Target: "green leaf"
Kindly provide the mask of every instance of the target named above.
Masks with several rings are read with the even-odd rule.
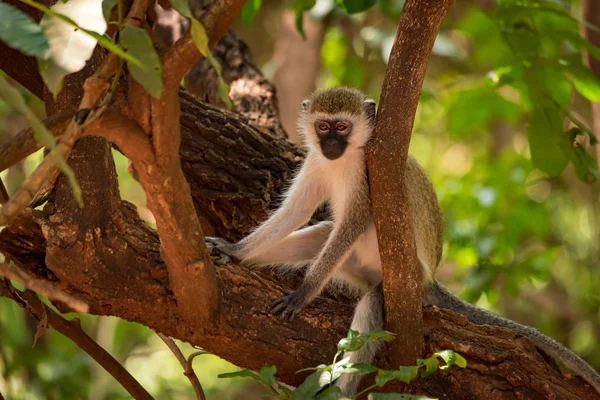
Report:
[[[161,64],[159,57],[147,32],[143,29],[131,25],[127,25],[121,30],[120,37],[120,42],[126,49],[127,53],[132,55],[141,62],[141,65],[136,65],[128,62],[128,67],[135,80],[143,86],[146,91],[156,98],[160,98],[162,91]]]
[[[587,68],[580,63],[574,65],[570,65],[567,68],[568,73],[576,89],[585,97],[589,100],[595,102],[600,102],[600,80]]]
[[[363,375],[378,371],[379,369],[371,364],[359,363],[349,363],[341,367],[343,368],[341,370],[343,374],[359,375]]]
[[[349,330],[347,337],[340,340],[338,344],[338,350],[340,351],[351,352],[356,351],[364,346],[367,342],[371,341],[375,341],[382,340],[388,342],[394,339],[395,335],[392,333],[387,331],[381,330],[372,331],[361,334],[353,330]]]
[[[56,64],[52,59],[44,60],[38,58],[38,70],[41,76],[44,83],[53,95],[54,99],[55,99],[61,91],[63,86],[64,77],[70,73]]]
[[[303,14],[305,10],[308,10],[314,7],[316,3],[316,0],[291,0],[291,8],[295,11],[296,19],[296,27],[299,33],[303,39],[307,39],[305,33],[303,29]]]
[[[337,400],[342,399],[343,395],[340,388],[336,386],[333,386],[328,388],[319,394],[317,398],[319,400]]]
[[[292,390],[278,383],[277,384],[277,388],[287,396],[286,398],[290,397],[292,393]]]
[[[8,46],[18,50],[27,55],[31,56],[48,57],[49,53],[49,45],[46,37],[42,31],[41,27],[31,18],[13,6],[4,3],[0,3],[0,39]]]
[[[437,371],[437,369],[439,365],[439,363],[436,357],[430,357],[425,359],[417,361],[417,365],[421,366],[424,365],[426,370],[422,370],[420,374],[422,378],[424,378],[428,376]]]
[[[445,370],[452,366],[456,364],[458,366],[462,368],[466,368],[466,360],[460,355],[451,350],[444,350],[437,352],[432,356],[442,358],[447,365],[439,367],[441,370]]]
[[[449,134],[452,138],[463,138],[470,134],[485,130],[495,121],[500,120],[508,121],[514,123],[519,119],[521,113],[518,105],[512,102],[507,100],[492,90],[487,88],[475,88],[472,89],[455,92],[448,107],[448,121],[447,126]]]
[[[201,54],[205,56],[209,53],[208,42],[209,44],[209,39],[205,30],[202,24],[196,19],[192,19],[191,30],[191,34],[192,38],[198,49]]]
[[[55,158],[59,169],[67,178],[72,189],[73,195],[80,207],[83,207],[83,200],[81,194],[81,190],[79,186],[74,173],[57,149],[56,145],[56,141],[54,137],[46,128],[43,124],[29,108],[26,104],[20,92],[14,87],[8,83],[4,76],[0,75],[0,98],[15,110],[24,116],[28,121],[34,132],[35,141],[41,144],[49,150],[51,155]]]
[[[276,366],[266,366],[261,368],[259,374],[261,381],[268,385],[269,386],[271,386],[276,383],[275,374],[277,370]]]
[[[310,375],[293,391],[291,396],[292,400],[302,400],[311,399],[324,387],[329,383],[329,379],[321,379],[323,372],[317,371]]]
[[[438,399],[431,398],[424,396],[405,394],[391,393],[382,394],[384,393],[370,393],[367,400],[436,400]]]
[[[112,11],[112,10],[115,6],[117,4],[118,0],[103,0],[102,3],[103,16],[107,22],[109,21]]]
[[[399,380],[403,382],[408,384],[418,376],[419,366],[402,366],[397,370],[380,370],[375,378],[376,386],[384,386],[388,382],[392,380]]]
[[[560,111],[556,108],[546,107],[542,104],[539,104],[532,112],[529,119],[529,125],[527,130],[532,162],[534,166],[547,173],[551,176],[559,176],[569,162],[561,149],[558,144],[558,136],[563,134],[562,127],[562,121]]]
[[[262,4],[262,0],[248,0],[242,10],[240,14],[240,18],[245,26],[250,26],[256,14],[260,9]]]
[[[223,373],[218,375],[218,378],[229,378],[248,377],[254,379],[258,381],[261,381],[261,377],[256,373],[252,371],[248,370],[240,370],[242,371],[238,371],[227,373]]]
[[[174,9],[180,13],[182,15],[188,18],[193,18],[192,14],[190,9],[188,0],[171,0],[170,2]]]
[[[230,89],[228,84],[224,80],[222,76],[222,67],[218,61],[213,56],[208,47],[209,39],[203,26],[197,19],[192,19],[191,34],[192,38],[200,53],[205,56],[216,71],[218,76],[218,91],[222,100],[226,105],[228,110],[232,110],[232,104],[229,95]]]
[[[337,4],[342,8],[349,14],[357,13],[365,11],[373,6],[376,2],[376,0],[337,0]]]

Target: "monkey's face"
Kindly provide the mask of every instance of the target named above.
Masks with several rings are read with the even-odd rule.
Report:
[[[316,119],[314,123],[314,127],[323,155],[330,160],[334,160],[340,157],[345,151],[348,144],[348,138],[352,132],[353,125],[351,121],[343,119]]]

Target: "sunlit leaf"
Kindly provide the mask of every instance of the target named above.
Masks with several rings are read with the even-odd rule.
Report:
[[[159,57],[153,45],[151,38],[145,30],[131,25],[127,25],[121,30],[120,37],[120,42],[126,49],[127,53],[131,54],[142,63],[141,67],[128,62],[128,67],[135,80],[143,86],[146,91],[156,98],[160,98],[162,91],[161,64]]]
[[[576,89],[585,97],[591,101],[596,102],[600,102],[600,80],[587,68],[580,64],[570,65],[567,69],[568,72]]]
[[[29,56],[38,56],[42,58],[48,57],[49,47],[48,41],[41,28],[36,22],[27,15],[11,5],[0,3],[0,39],[8,46],[16,49]]]
[[[77,72],[85,66],[86,62],[91,56],[97,43],[97,39],[84,32],[61,18],[54,15],[45,14],[40,21],[40,25],[48,39],[52,61],[57,67],[69,73]],[[82,28],[94,32],[100,36],[106,31],[107,25],[102,12],[102,0],[71,0],[67,3],[58,2],[51,7],[52,11],[66,17]]]
[[[444,370],[456,364],[458,367],[465,368],[467,364],[465,359],[459,354],[451,350],[444,350],[437,352],[432,356],[437,357],[441,357],[447,365],[441,366],[440,365],[440,369]]]

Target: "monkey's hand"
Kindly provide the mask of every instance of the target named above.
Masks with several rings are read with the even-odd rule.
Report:
[[[277,316],[292,321],[301,309],[302,310],[308,303],[308,297],[305,291],[300,289],[295,291],[286,291],[286,294],[271,304],[270,312]]]
[[[205,237],[205,241],[206,245],[209,250],[211,256],[216,257],[213,262],[217,265],[222,265],[233,262],[231,261],[238,258],[235,256],[236,252],[235,244],[228,241],[224,239],[216,237]]]

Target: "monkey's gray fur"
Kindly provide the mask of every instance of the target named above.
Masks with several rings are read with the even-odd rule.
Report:
[[[291,319],[317,296],[326,284],[333,279],[341,280],[364,293],[357,306],[350,329],[362,332],[384,328],[381,263],[370,203],[364,149],[372,134],[375,118],[375,103],[358,90],[339,87],[317,92],[304,101],[298,121],[298,128],[310,150],[278,210],[249,236],[234,244],[218,238],[205,238],[209,246],[246,264],[258,266],[277,265],[281,268],[297,268],[309,265],[303,282],[299,288],[276,301],[272,306],[272,313]],[[441,259],[443,239],[443,220],[441,210],[433,187],[425,172],[413,158],[408,156],[405,174],[411,220],[414,231],[418,259],[422,269],[424,304],[431,304],[463,314],[474,323],[508,327],[520,335],[529,337],[538,347],[576,372],[600,392],[600,375],[576,355],[555,341],[532,328],[513,322],[472,306],[453,295],[435,281],[434,276]],[[370,363],[381,347],[380,343],[369,343],[358,351],[350,353],[350,362]],[[302,229],[318,206],[325,201],[329,203],[333,220]],[[358,387],[361,377],[345,374],[336,381],[346,396],[353,396]]]

